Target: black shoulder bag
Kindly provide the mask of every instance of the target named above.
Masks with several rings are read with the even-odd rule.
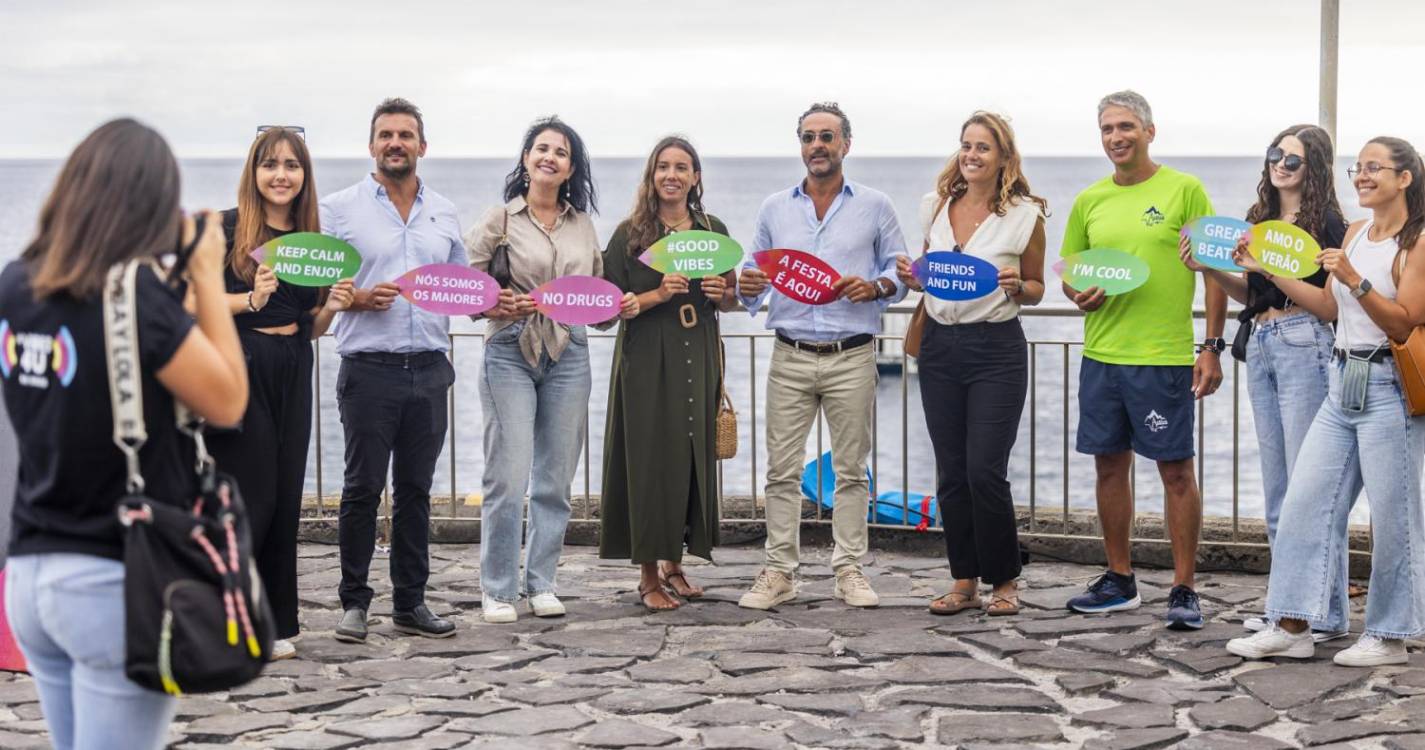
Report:
[[[508,239],[508,210],[502,207],[503,217],[503,223],[501,235],[494,247],[487,268],[487,272],[496,282],[501,289],[509,288],[512,280],[512,272],[510,262],[510,247]]]
[[[106,356],[114,421],[114,441],[127,460],[127,492],[116,508],[125,532],[125,595],[126,676],[144,688],[176,695],[222,691],[244,684],[259,676],[271,653],[275,621],[251,555],[248,518],[235,481],[218,472],[187,409],[175,402],[179,429],[192,436],[197,447],[198,497],[153,499],[145,493],[138,452],[146,440],[138,347],[136,284],[138,260],[114,266],[108,274],[103,303]]]

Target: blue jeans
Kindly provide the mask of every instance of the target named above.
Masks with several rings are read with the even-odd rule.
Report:
[[[1421,472],[1425,449],[1425,417],[1412,418],[1406,414],[1394,362],[1389,359],[1371,365],[1364,412],[1347,412],[1338,407],[1343,363],[1336,361],[1329,368],[1330,390],[1308,432],[1289,483],[1274,546],[1266,613],[1271,619],[1290,618],[1318,622],[1331,612],[1334,586],[1342,578],[1349,513],[1363,487],[1370,502],[1374,547],[1364,632],[1382,638],[1407,638],[1425,634],[1425,513],[1421,504]]]
[[[1274,541],[1284,498],[1300,449],[1319,407],[1326,397],[1334,334],[1329,326],[1310,313],[1298,311],[1256,325],[1247,350],[1248,387],[1259,445],[1264,497],[1264,509],[1269,542]],[[1311,623],[1318,630],[1344,631],[1348,624],[1348,580],[1347,547],[1342,545],[1340,574],[1333,582],[1328,615],[1323,621]]]
[[[481,587],[484,595],[501,602],[515,602],[522,591],[530,595],[554,592],[556,570],[570,513],[570,487],[584,442],[592,386],[586,332],[581,326],[571,329],[571,340],[556,363],[543,353],[538,367],[531,367],[521,353],[518,338],[524,324],[516,323],[497,332],[486,342],[480,390],[484,417],[484,468],[481,519]],[[521,538],[526,548],[525,574],[522,587],[519,574]],[[521,533],[525,492],[529,494],[529,521]]]
[[[94,750],[118,747],[140,749],[164,747],[177,704],[173,697],[142,688],[128,679],[124,671],[125,649],[123,588],[124,566],[118,561],[89,555],[52,553],[8,558],[5,607],[17,641],[31,670],[54,747],[60,750]]]

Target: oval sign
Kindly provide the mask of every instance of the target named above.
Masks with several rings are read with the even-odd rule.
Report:
[[[833,287],[841,278],[839,273],[819,258],[803,251],[790,249],[771,249],[753,254],[754,263],[769,276],[771,286],[791,299],[808,304],[817,305],[827,304],[838,298],[838,291]]]
[[[1317,272],[1320,267],[1314,260],[1320,252],[1319,244],[1311,235],[1291,223],[1278,220],[1261,222],[1251,228],[1251,237],[1248,250],[1268,273],[1296,279],[1305,278]]]
[[[467,265],[446,263],[422,265],[394,280],[400,289],[400,295],[417,307],[440,315],[475,315],[492,308],[498,303],[499,287],[491,276]]]
[[[654,243],[638,257],[641,262],[662,273],[679,273],[691,279],[719,275],[736,268],[743,258],[743,250],[739,243],[728,236],[713,232],[700,230],[690,230],[669,235]]]
[[[1071,288],[1081,292],[1096,286],[1102,289],[1106,295],[1111,296],[1129,292],[1143,285],[1149,278],[1149,268],[1146,262],[1135,256],[1117,249],[1099,248],[1084,251],[1066,257],[1054,266],[1064,280]]]
[[[930,251],[912,264],[912,271],[924,288],[925,292],[937,298],[952,301],[972,300],[989,295],[998,288],[998,269],[987,260],[961,252],[943,251]]]
[[[1188,237],[1193,251],[1193,257],[1205,266],[1222,271],[1239,272],[1244,270],[1231,259],[1239,237],[1251,230],[1251,224],[1231,217],[1214,216],[1198,218],[1184,227],[1182,233]]]
[[[316,287],[329,286],[343,279],[353,277],[361,267],[361,256],[353,246],[339,239],[315,232],[298,232],[276,238],[253,250],[251,255],[258,263],[271,267],[278,279],[299,286]]]
[[[556,321],[568,325],[587,325],[605,322],[617,316],[620,312],[622,292],[616,285],[602,278],[583,275],[573,275],[552,280],[529,292],[539,312]]]

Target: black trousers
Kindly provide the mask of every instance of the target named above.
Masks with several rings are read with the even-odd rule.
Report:
[[[1012,494],[1007,476],[1008,460],[1016,438],[1027,389],[1027,344],[1018,318],[1006,322],[942,325],[929,319],[924,330],[919,367],[919,383],[924,412],[936,459],[938,504],[942,514],[947,555],[954,579],[980,578],[993,586],[1014,579],[1022,572]]]
[[[249,400],[241,425],[237,430],[210,430],[205,439],[219,469],[235,478],[248,511],[254,557],[276,619],[276,637],[289,638],[298,635],[297,537],[312,422],[312,345],[306,335],[278,336],[244,330],[239,332],[248,368]]]
[[[337,381],[337,399],[345,436],[345,475],[339,515],[339,536],[342,579],[338,590],[343,608],[369,609],[373,593],[367,581],[376,539],[378,509],[390,466],[393,483],[390,571],[395,612],[408,611],[423,603],[429,572],[428,540],[429,536],[430,494],[434,470],[448,427],[447,393],[454,380],[453,366],[442,352],[424,352],[410,355],[355,355],[342,358]]]

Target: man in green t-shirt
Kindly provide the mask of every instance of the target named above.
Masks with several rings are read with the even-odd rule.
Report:
[[[1130,534],[1134,512],[1130,473],[1133,451],[1156,461],[1164,487],[1166,516],[1174,557],[1175,574],[1166,615],[1169,629],[1195,629],[1204,626],[1197,595],[1193,591],[1196,549],[1201,523],[1201,500],[1193,469],[1194,401],[1214,392],[1223,380],[1220,359],[1227,295],[1210,280],[1206,280],[1207,338],[1194,358],[1192,310],[1197,276],[1179,261],[1179,230],[1191,220],[1214,212],[1199,179],[1153,162],[1148,149],[1156,133],[1148,103],[1136,92],[1124,91],[1104,96],[1098,107],[1102,147],[1114,166],[1114,173],[1085,189],[1076,199],[1067,222],[1060,255],[1067,256],[1089,249],[1110,248],[1134,255],[1147,263],[1150,277],[1142,287],[1110,298],[1097,286],[1078,291],[1064,284],[1064,293],[1086,314],[1084,354],[1080,370],[1077,451],[1095,456],[1097,501],[1109,570],[1066,605],[1072,610],[1090,613],[1135,609],[1141,604],[1131,566]]]

